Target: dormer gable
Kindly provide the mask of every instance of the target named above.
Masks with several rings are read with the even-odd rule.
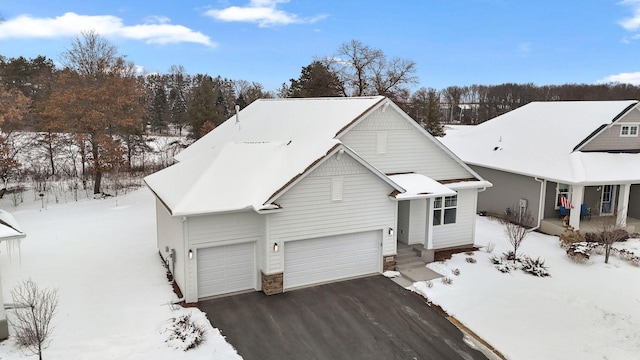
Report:
[[[635,153],[640,152],[640,109],[638,103],[634,103],[615,117],[609,124],[604,124],[597,129],[579,145],[574,150],[586,152],[626,152]]]

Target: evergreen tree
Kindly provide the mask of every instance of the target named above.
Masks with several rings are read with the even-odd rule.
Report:
[[[319,61],[314,61],[309,65],[302,68],[300,77],[297,79],[290,79],[290,85],[284,91],[286,97],[321,97],[340,96],[341,85],[338,76],[326,65]]]

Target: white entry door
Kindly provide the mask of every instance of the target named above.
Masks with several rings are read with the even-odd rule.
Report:
[[[376,273],[380,271],[381,263],[380,251],[381,241],[381,231],[364,232],[288,242],[284,244],[285,265],[284,270],[284,289],[337,280],[357,276]]]
[[[198,249],[197,253],[198,285],[198,298],[217,295],[251,289],[255,288],[255,275],[254,242],[230,245]]]

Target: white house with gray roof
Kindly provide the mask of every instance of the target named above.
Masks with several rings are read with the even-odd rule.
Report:
[[[450,129],[442,141],[475,171],[495,185],[479,196],[478,210],[499,213],[525,208],[531,211],[536,223],[543,231],[556,234],[564,229],[553,224],[559,224],[562,197],[567,198],[573,207],[569,212],[569,224],[576,229],[584,228],[593,217],[615,216],[616,223],[636,232],[640,216],[640,106],[637,100],[623,101],[576,101],[534,102],[476,126]]]
[[[195,302],[202,298],[249,290],[259,290],[272,294],[303,286],[381,272],[394,268],[398,242],[423,245],[431,254],[436,250],[473,244],[477,191],[491,185],[451,153],[390,100],[382,96],[349,98],[269,99],[256,101],[187,148],[176,157],[177,163],[144,179],[156,196],[158,246],[187,302]]]

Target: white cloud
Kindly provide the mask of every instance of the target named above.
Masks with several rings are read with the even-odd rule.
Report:
[[[218,20],[228,22],[245,22],[256,23],[261,27],[266,27],[280,25],[285,25],[299,23],[313,23],[326,17],[326,15],[320,15],[313,17],[302,18],[295,14],[289,13],[276,8],[278,4],[286,3],[290,0],[251,0],[247,6],[232,6],[222,9],[213,9],[209,10],[204,14]]]
[[[623,73],[608,76],[603,79],[597,81],[597,83],[625,83],[635,85],[640,85],[640,71],[637,72]]]
[[[633,11],[633,16],[629,17],[623,19],[618,22],[622,27],[629,31],[635,31],[640,29],[640,0],[625,0],[618,3],[618,4],[623,5],[630,6]]]
[[[0,23],[0,39],[19,38],[52,38],[76,36],[83,31],[94,30],[101,35],[107,37],[116,37],[139,40],[149,43],[163,44],[189,42],[212,46],[216,45],[208,36],[181,25],[175,25],[169,24],[169,19],[165,17],[150,17],[145,24],[129,26],[123,24],[122,19],[115,16],[107,15],[95,16],[81,15],[69,12],[54,18],[36,18],[29,15],[22,15]]]

